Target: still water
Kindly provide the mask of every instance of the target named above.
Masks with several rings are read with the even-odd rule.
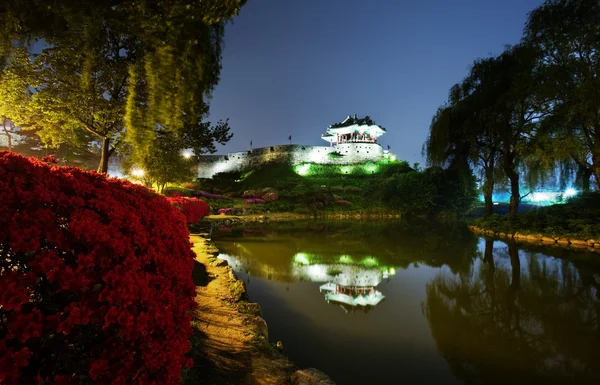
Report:
[[[600,263],[600,255],[549,248],[533,249],[477,237],[460,225],[432,228],[430,224],[382,223],[346,223],[293,222],[268,225],[253,224],[243,228],[222,228],[213,235],[221,253],[247,285],[250,298],[261,305],[272,342],[282,341],[285,354],[300,367],[314,367],[322,370],[340,385],[371,384],[600,384]]]

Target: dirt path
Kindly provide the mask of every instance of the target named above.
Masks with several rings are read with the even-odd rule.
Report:
[[[200,236],[192,236],[191,240],[194,244],[193,250],[197,254],[194,276],[197,286],[197,295],[196,300],[198,304],[194,326],[196,330],[193,350],[195,357],[197,373],[189,383],[202,384],[256,384],[275,385],[292,384],[291,376],[295,368],[284,356],[268,343],[267,328],[265,321],[260,316],[260,308],[255,304],[247,303],[244,283],[236,278],[231,268],[212,256],[218,252],[210,243]]]

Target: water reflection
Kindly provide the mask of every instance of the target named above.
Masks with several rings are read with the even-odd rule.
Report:
[[[450,274],[442,272],[426,285],[427,298],[423,308],[439,351],[449,363],[454,375],[468,384],[510,382],[514,384],[528,384],[542,382],[548,384],[596,384],[600,382],[600,361],[597,354],[597,347],[600,340],[600,307],[598,287],[598,270],[588,265],[549,259],[534,253],[520,252],[516,244],[495,243],[487,239],[484,249],[482,262],[477,264],[472,274]]]
[[[600,266],[584,253],[544,248],[538,249],[477,238],[461,226],[434,228],[427,224],[380,224],[296,223],[231,231],[217,235],[216,243],[232,266],[249,284],[250,297],[261,304],[273,339],[282,340],[291,359],[301,366],[323,368],[338,384],[421,383],[450,384],[600,384],[600,360],[596,350],[600,343]],[[347,362],[365,363],[355,367]],[[340,307],[352,316],[340,312]]]

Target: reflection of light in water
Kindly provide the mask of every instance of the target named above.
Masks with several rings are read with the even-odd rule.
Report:
[[[298,264],[304,265],[308,265],[310,264],[310,260],[308,254],[299,252],[301,253],[297,253],[294,257],[294,262]]]
[[[377,286],[383,279],[383,273],[380,269],[374,268],[366,268],[362,266],[337,264],[315,264],[308,266],[293,265],[292,272],[293,277],[299,280],[317,282],[332,282],[346,286]]]

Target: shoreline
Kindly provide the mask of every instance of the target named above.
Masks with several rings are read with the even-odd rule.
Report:
[[[299,369],[285,356],[281,342],[274,345],[268,341],[268,325],[262,317],[261,306],[249,300],[245,283],[237,277],[225,260],[217,258],[219,251],[206,234],[190,234],[190,241],[194,243],[192,249],[196,256],[195,261],[205,267],[206,281],[196,287],[196,301],[198,305],[193,324],[195,332],[201,333],[201,343],[199,349],[202,357],[210,364],[208,368],[202,367],[202,375],[200,383],[270,384],[313,385],[336,385],[325,373],[313,368]],[[194,270],[203,268],[196,265]]]
[[[355,220],[397,220],[402,219],[402,215],[390,213],[386,214],[372,213],[334,213],[323,215],[304,214],[285,212],[275,212],[277,213],[253,214],[235,215],[213,214],[207,216],[202,219],[215,222],[218,222],[224,220],[228,220],[232,222],[238,222],[242,223],[251,222],[284,221],[319,219]]]
[[[540,233],[533,233],[527,234],[518,232],[512,233],[496,232],[492,230],[470,225],[467,227],[474,233],[481,235],[503,239],[512,239],[520,243],[525,243],[543,246],[551,246],[580,251],[585,250],[593,252],[600,253],[600,240],[590,239],[582,239],[563,237],[555,237],[544,235]]]

